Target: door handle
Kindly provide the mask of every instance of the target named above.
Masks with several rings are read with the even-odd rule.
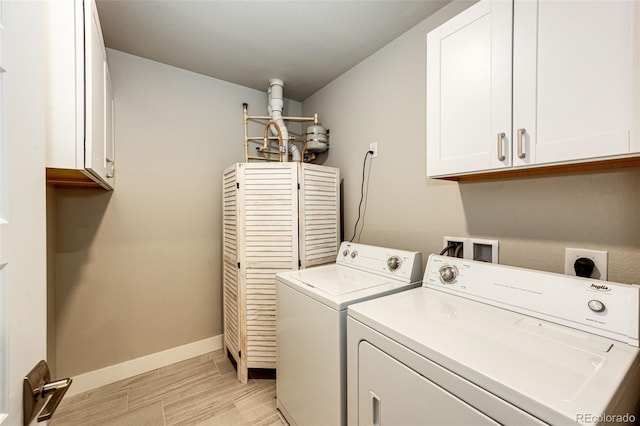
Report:
[[[24,426],[28,426],[36,416],[38,422],[49,420],[52,416],[72,382],[71,378],[64,379],[51,382],[50,371],[46,361],[42,360],[24,377],[23,384],[23,418]]]

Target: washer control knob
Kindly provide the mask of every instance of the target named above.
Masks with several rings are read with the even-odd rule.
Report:
[[[352,253],[351,251],[351,258],[355,259],[357,257],[358,253],[357,251],[353,251]]]
[[[342,254],[344,258],[345,257],[348,256],[349,252],[349,250],[345,249]]]
[[[606,309],[605,305],[601,302],[597,300],[591,300],[588,302],[588,306],[592,311],[597,312],[602,312]]]
[[[454,266],[445,265],[440,268],[439,271],[441,281],[446,284],[450,284],[454,282],[456,280],[458,272],[456,267]]]
[[[387,266],[390,271],[395,272],[402,265],[402,261],[399,257],[394,255],[394,256],[389,257],[387,261]]]

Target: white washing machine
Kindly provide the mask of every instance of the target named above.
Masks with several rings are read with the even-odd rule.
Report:
[[[402,293],[350,306],[348,310],[348,419],[350,425],[480,425],[484,424],[531,425],[548,424],[559,425],[637,423],[640,394],[639,317],[640,287],[432,255],[429,259],[422,286]]]
[[[277,406],[290,425],[346,425],[346,318],[348,305],[416,287],[421,284],[422,272],[422,258],[421,253],[343,242],[337,256],[336,263],[295,271],[284,272],[276,275],[276,299],[277,315],[276,330],[277,352],[276,384]]]

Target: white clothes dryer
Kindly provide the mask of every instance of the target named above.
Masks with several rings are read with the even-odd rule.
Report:
[[[422,287],[348,307],[348,408],[350,425],[459,425],[463,424],[554,425],[637,423],[640,394],[640,287],[433,255],[429,259]]]
[[[343,242],[337,256],[336,263],[295,271],[282,272],[276,275],[276,338],[277,346],[276,383],[277,407],[290,425],[345,425],[347,420],[346,407],[346,325],[347,307],[351,304],[398,292],[419,286],[422,278],[422,257],[420,253],[353,243]]]

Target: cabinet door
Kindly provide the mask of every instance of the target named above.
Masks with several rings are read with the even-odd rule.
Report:
[[[106,179],[111,187],[115,187],[115,136],[114,132],[115,124],[114,120],[115,114],[115,108],[110,73],[106,60],[104,63],[105,87],[104,89],[105,95],[105,155]]]
[[[88,171],[97,176],[103,181],[107,181],[107,171],[105,151],[106,135],[105,123],[106,109],[105,89],[106,83],[106,55],[95,3],[91,0],[86,0],[85,5],[85,71],[86,121],[85,148],[85,167]]]
[[[511,74],[512,3],[498,0],[482,0],[428,34],[427,41],[427,176],[435,176],[501,168],[511,166],[510,138],[511,132]]]
[[[586,159],[619,155],[640,151],[638,135],[640,67],[639,16],[640,3],[632,1],[544,1],[515,0],[514,9],[514,91],[513,118],[514,166],[560,162],[574,162]],[[518,133],[522,138],[522,148],[518,150]]]

